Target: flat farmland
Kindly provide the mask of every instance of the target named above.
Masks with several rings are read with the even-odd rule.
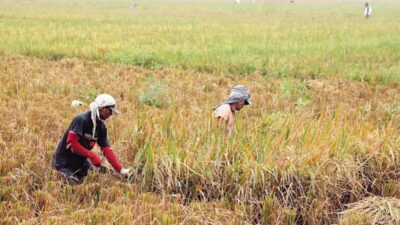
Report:
[[[399,3],[395,1],[372,2],[373,16],[367,20],[363,16],[364,2],[350,1],[297,1],[293,3],[281,1],[242,1],[239,5],[229,1],[140,1],[133,10],[131,1],[3,1],[0,5],[0,113],[0,217],[1,224],[340,224],[397,224],[400,220],[399,202],[400,194],[399,132],[400,108],[400,47]],[[108,93],[115,97],[121,114],[106,121],[113,149],[122,163],[134,171],[132,179],[126,180],[112,172],[104,174],[90,173],[85,183],[77,186],[64,185],[57,172],[51,168],[51,160],[57,144],[74,115],[88,109],[90,103],[99,93]],[[211,115],[213,107],[225,99],[234,84],[244,84],[250,89],[253,104],[239,111],[231,139],[225,140]],[[72,109],[70,102],[75,99],[83,101],[84,105]]]
[[[137,7],[132,11],[132,1],[110,1],[106,0],[94,1],[16,1],[2,0],[0,14],[0,53],[6,54],[15,53],[55,60],[66,57],[72,57],[153,68],[170,68],[191,69],[203,72],[241,75],[255,73],[271,77],[287,77],[314,78],[330,76],[337,76],[359,80],[385,80],[398,79],[400,31],[399,19],[400,3],[393,1],[380,1],[373,4],[373,16],[369,21],[363,18],[364,6],[358,1],[327,1],[323,3],[278,1],[258,1],[254,4],[247,0],[238,5],[228,1],[141,1],[136,3]]]

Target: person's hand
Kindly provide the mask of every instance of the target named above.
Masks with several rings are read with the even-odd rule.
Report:
[[[109,173],[110,171],[111,170],[107,167],[101,164],[97,167],[99,172],[104,174],[105,173]]]
[[[125,177],[128,178],[132,175],[133,171],[130,169],[126,168],[122,168],[120,171],[120,174]]]

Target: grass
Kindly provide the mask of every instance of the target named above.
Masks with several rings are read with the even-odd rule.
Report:
[[[235,5],[228,2],[194,1],[140,2],[137,11],[131,12],[129,1],[35,1],[17,2],[0,0],[0,92],[0,153],[0,224],[104,224],[204,224],[235,224],[323,224],[380,223],[370,219],[394,209],[400,196],[399,175],[399,90],[398,3],[394,1],[375,2],[373,19],[362,19],[362,8],[354,2],[294,3],[261,2]],[[124,166],[134,168],[133,180],[124,180],[112,173],[102,174],[91,173],[84,185],[72,186],[63,184],[58,174],[50,168],[55,146],[74,115],[86,109],[98,93],[108,93],[114,96],[122,114],[106,121],[112,146]],[[211,115],[212,108],[225,98],[234,84],[245,84],[251,92],[253,104],[239,112],[232,138],[226,142]],[[74,98],[87,103],[77,108],[69,107]],[[374,214],[364,213],[372,208]]]
[[[390,1],[377,2],[373,4],[374,14],[370,21],[362,18],[363,4],[352,2],[318,4],[304,3],[294,4],[259,1],[255,4],[246,3],[239,5],[235,5],[228,1],[205,2],[197,1],[192,2],[170,1],[165,2],[149,1],[138,2],[137,11],[130,10],[130,1],[41,1],[29,2],[29,11],[25,5],[6,0],[1,2],[1,18],[0,51],[4,54],[15,53],[55,60],[74,57],[157,69],[166,68],[192,69],[203,72],[240,75],[245,74],[262,74],[268,77],[287,77],[308,78],[337,76],[358,80],[387,81],[399,78],[398,68],[399,48],[398,4]]]
[[[168,94],[166,90],[166,86],[158,81],[153,77],[149,77],[144,85],[147,89],[141,92],[140,93],[138,97],[140,102],[150,106],[162,107],[168,105]]]
[[[104,221],[123,223],[157,223],[163,220],[166,224],[187,223],[223,223],[229,217],[233,224],[251,223],[288,224],[297,223],[314,224],[331,224],[339,219],[339,213],[346,208],[348,203],[353,203],[367,196],[379,196],[399,198],[400,189],[396,183],[398,179],[399,115],[396,105],[400,98],[398,85],[373,84],[337,79],[320,79],[318,85],[299,80],[268,78],[258,75],[251,75],[240,78],[167,69],[156,71],[135,67],[114,65],[78,60],[43,61],[36,58],[17,56],[2,56],[0,67],[2,73],[0,91],[2,104],[9,107],[2,107],[0,111],[2,116],[0,145],[4,156],[0,162],[1,185],[0,202],[3,221],[13,223],[38,223],[49,221],[58,224],[69,220],[71,216],[86,223],[100,223]],[[121,180],[114,174],[91,175],[86,183],[78,187],[64,186],[54,170],[49,169],[55,146],[73,116],[88,106],[72,109],[69,102],[73,99],[83,99],[97,92],[106,92],[115,96],[122,114],[107,121],[111,142],[123,165],[134,168],[134,179],[130,182]],[[233,137],[227,142],[223,141],[222,133],[217,132],[210,110],[228,94],[230,87],[237,83],[246,84],[252,92],[253,104],[240,112]],[[140,100],[140,94],[154,79],[163,84],[164,91],[171,101],[161,109]],[[304,105],[298,104],[299,99],[306,96],[309,101]],[[147,190],[156,194],[146,194]],[[113,213],[104,214],[105,210]]]

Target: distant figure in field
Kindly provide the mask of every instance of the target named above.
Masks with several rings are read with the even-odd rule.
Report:
[[[126,177],[131,176],[131,170],[123,168],[114,154],[109,141],[106,126],[103,121],[107,119],[113,114],[119,114],[119,112],[115,106],[116,103],[113,97],[107,94],[101,94],[96,97],[95,101],[90,104],[90,110],[76,115],[65,132],[62,138],[59,142],[53,157],[53,165],[55,169],[61,173],[69,184],[79,184],[83,182],[89,171],[97,167],[101,169],[106,169],[102,165],[102,160],[97,154],[92,151],[93,147],[98,144],[108,161],[117,172]],[[79,104],[75,101],[74,103]]]
[[[218,105],[214,108],[213,117],[218,118],[218,128],[225,124],[225,130],[224,134],[225,138],[229,138],[232,131],[235,118],[236,111],[240,111],[245,105],[251,105],[250,99],[251,95],[245,86],[241,85],[237,85],[233,87],[228,98],[223,102]]]
[[[137,4],[135,3],[134,2],[131,6],[131,10],[133,10],[133,11],[137,8]]]
[[[85,104],[79,100],[73,100],[71,104],[72,107],[77,107]]]
[[[240,0],[235,0],[236,5],[237,4],[240,4]]]
[[[366,4],[365,2],[365,6],[364,15],[367,20],[372,14],[372,9],[368,2]]]

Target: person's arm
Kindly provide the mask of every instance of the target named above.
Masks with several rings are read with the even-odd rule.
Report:
[[[222,125],[223,126],[224,123],[225,125],[227,121],[223,118],[221,117],[217,117],[217,126],[219,129]]]
[[[231,135],[233,127],[234,121],[234,117],[232,116],[234,115],[230,116],[226,122],[225,134],[225,138],[228,139]]]
[[[84,156],[90,159],[93,165],[97,166],[101,166],[100,165],[102,161],[100,157],[96,154],[90,151],[85,148],[78,142],[79,140],[79,136],[75,133],[72,131],[71,130],[68,134],[67,139],[67,149],[70,148],[72,152],[79,155]]]
[[[101,148],[105,156],[108,161],[116,171],[120,173],[122,169],[122,166],[120,162],[119,162],[111,148],[108,146]]]
[[[229,138],[231,134],[233,127],[233,120],[229,119],[231,118],[225,119],[222,117],[218,117],[218,123],[217,127],[220,128],[223,126],[225,126],[224,132],[224,136],[225,138]]]
[[[233,127],[233,123],[232,114],[231,110],[230,105],[222,105],[214,110],[213,115],[215,117],[218,119],[218,125],[217,123],[218,128],[222,128],[220,127],[225,126],[224,129],[224,136],[225,138],[229,138]]]
[[[131,176],[131,170],[129,169],[123,168],[121,164],[118,160],[110,146],[110,142],[108,138],[107,129],[104,125],[103,123],[100,130],[99,131],[99,138],[98,143],[101,148],[101,149],[108,161],[117,172],[124,176],[129,177]]]
[[[102,147],[102,150],[104,154],[108,161],[117,172],[124,176],[129,178],[131,175],[132,174],[131,169],[123,168],[121,164],[119,162],[112,150],[109,146],[105,146],[107,147]]]

